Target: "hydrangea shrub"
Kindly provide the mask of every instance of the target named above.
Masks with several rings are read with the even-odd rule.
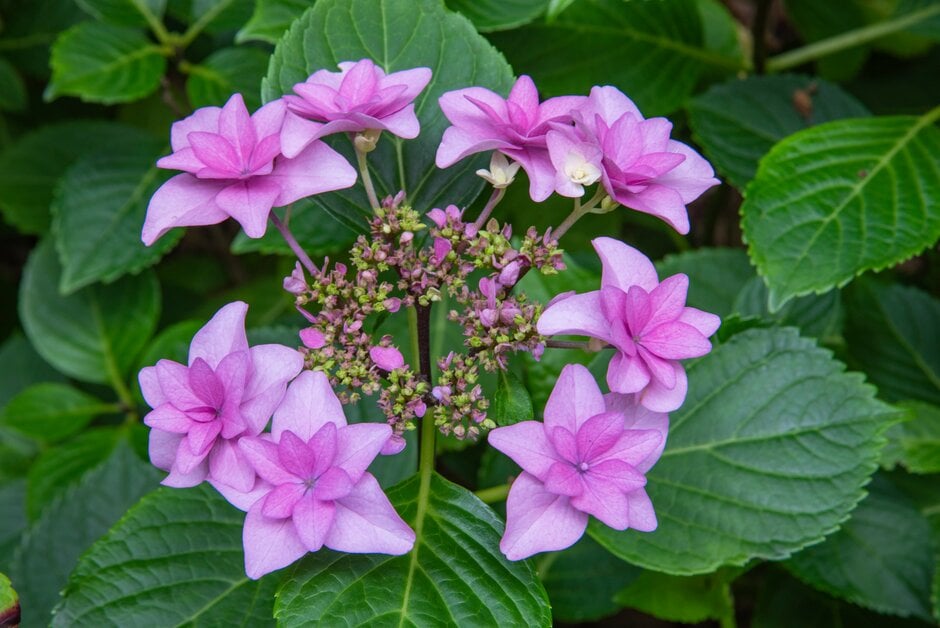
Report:
[[[547,3],[327,0],[315,3],[106,3],[87,0],[46,19],[40,6],[0,6],[0,210],[9,229],[11,268],[23,264],[13,331],[0,347],[0,623],[31,625],[547,625],[649,615],[664,622],[772,625],[880,625],[937,621],[936,444],[940,374],[934,245],[940,236],[939,107],[908,84],[927,84],[938,9],[929,3],[838,7],[839,26],[801,0],[743,7],[714,0]],[[56,39],[49,54],[31,43],[40,31]]]

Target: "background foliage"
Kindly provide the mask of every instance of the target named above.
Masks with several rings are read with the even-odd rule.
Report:
[[[940,620],[940,252],[940,83],[940,4],[933,0],[477,0],[253,0],[0,0],[0,282],[5,294],[0,314],[0,615],[19,602],[24,625],[270,625],[297,625],[340,608],[349,621],[548,625],[552,622],[620,621],[645,613],[648,621],[765,626],[922,625]],[[587,242],[598,235],[619,236],[657,259],[661,276],[684,271],[691,279],[689,304],[723,316],[717,349],[689,366],[690,391],[685,406],[672,416],[669,442],[648,483],[661,525],[655,533],[616,532],[595,523],[575,548],[511,564],[497,552],[501,504],[484,505],[472,492],[504,484],[519,470],[483,443],[468,447],[444,441],[431,485],[418,487],[414,447],[372,469],[419,536],[415,554],[397,558],[320,553],[256,583],[245,579],[238,531],[243,517],[206,486],[179,492],[158,488],[159,475],[148,463],[136,371],[162,357],[183,360],[191,336],[222,303],[249,300],[249,334],[253,341],[293,343],[300,322],[279,282],[294,262],[276,234],[250,241],[231,224],[169,233],[150,249],[139,242],[148,197],[169,176],[153,163],[168,150],[169,124],[198,107],[222,103],[237,90],[252,108],[287,91],[314,69],[367,56],[390,71],[428,64],[435,77],[416,105],[423,134],[415,141],[383,140],[374,162],[380,194],[407,185],[416,209],[473,204],[483,185],[471,174],[485,157],[436,172],[432,158],[446,122],[435,105],[441,92],[475,83],[505,94],[515,74],[530,74],[545,97],[616,84],[649,116],[669,115],[678,137],[699,147],[725,182],[690,207],[693,231],[683,238],[646,216],[624,210],[582,221],[565,240],[569,270],[553,278],[526,276],[520,288],[543,302],[558,292],[597,285],[600,269]],[[539,417],[555,377],[566,362],[584,362],[603,380],[605,357],[550,349],[540,362],[522,358],[486,386],[501,424]],[[364,193],[358,187],[292,206],[291,228],[311,255],[340,258],[363,225]],[[518,228],[557,224],[568,210],[557,198],[535,207],[516,183],[498,211]],[[457,332],[439,315],[432,330],[439,349]],[[352,421],[376,417],[365,403],[346,409]]]

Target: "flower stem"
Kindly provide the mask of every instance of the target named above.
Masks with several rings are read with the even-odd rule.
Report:
[[[361,178],[372,209],[380,207],[376,192],[369,171],[367,161],[367,153],[355,146],[356,156]]]
[[[936,15],[940,15],[940,4],[933,4],[922,9],[888,20],[842,33],[781,54],[768,59],[766,66],[767,72],[781,72],[832,54],[868,43],[885,36],[905,29]]]
[[[420,346],[418,336],[418,321],[417,312],[414,307],[410,307],[407,312],[408,318],[409,332],[412,357],[412,367],[417,370],[420,370]]]
[[[598,186],[596,193],[588,202],[583,205],[580,203],[580,199],[575,199],[574,209],[558,227],[552,231],[552,237],[557,241],[582,217],[596,207],[606,195],[606,191],[602,186]]]
[[[269,215],[270,219],[301,263],[312,274],[317,274],[319,271],[316,266],[299,244],[290,231],[288,227],[276,214],[272,209]]]
[[[494,188],[493,192],[486,205],[481,212],[480,216],[476,220],[474,224],[477,229],[482,228],[484,224],[496,206],[502,199],[505,194],[505,188]]]
[[[482,502],[490,504],[505,500],[508,494],[510,486],[509,483],[497,486],[479,490],[474,493]]]
[[[182,36],[179,42],[180,49],[185,48],[193,42],[198,36],[215,18],[232,4],[235,0],[221,0],[215,3],[193,23],[191,25]]]

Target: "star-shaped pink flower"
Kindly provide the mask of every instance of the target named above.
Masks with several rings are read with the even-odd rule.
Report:
[[[240,94],[234,94],[223,107],[205,107],[173,125],[171,131],[172,154],[157,161],[158,167],[185,171],[164,183],[151,198],[142,232],[142,241],[148,246],[173,227],[217,224],[230,217],[239,222],[248,237],[259,238],[265,234],[270,209],[287,205],[307,196],[350,187],[356,182],[356,172],[342,156],[321,142],[311,143],[288,159],[281,154],[281,130],[286,110],[284,101],[279,100],[269,103],[250,116]]]
[[[571,546],[583,535],[590,514],[617,531],[630,528],[651,532],[657,525],[655,513],[645,489],[645,474],[658,459],[664,447],[669,418],[664,414],[650,412],[636,404],[632,396],[609,395],[605,398],[587,369],[579,364],[564,367],[545,408],[544,422],[526,421],[491,431],[488,438],[490,444],[513,459],[524,470],[511,486],[507,501],[507,526],[499,548],[511,560],[519,560],[539,552],[559,550]]]
[[[496,150],[520,163],[530,178],[530,197],[537,202],[545,200],[555,189],[555,169],[549,157],[545,136],[553,123],[570,124],[572,111],[587,99],[580,96],[567,96],[552,98],[540,103],[537,90],[530,76],[522,75],[517,80],[506,99],[485,88],[473,87],[447,92],[438,99],[442,110],[453,126],[446,128],[436,155],[437,167],[445,168],[470,155],[480,152]]]
[[[610,86],[596,87],[573,115],[575,127],[555,125],[548,138],[548,146],[558,173],[558,192],[568,196],[580,196],[580,186],[601,180],[608,194],[621,205],[662,218],[680,233],[689,233],[689,224],[686,206],[709,188],[720,183],[706,160],[686,144],[670,139],[672,124],[665,118],[645,119],[632,101],[616,88]]]
[[[311,75],[305,82],[294,85],[293,90],[296,95],[285,95],[283,99],[288,108],[281,140],[285,156],[293,157],[318,138],[338,132],[359,132],[369,130],[385,131],[405,139],[413,139],[419,134],[420,128],[413,101],[429,82],[432,74],[429,68],[421,67],[387,74],[368,58],[355,62],[343,62],[339,64],[340,72],[320,70]]]
[[[601,259],[603,270],[600,290],[570,296],[551,303],[543,312],[537,324],[538,332],[545,335],[574,334],[597,338],[613,345],[615,352],[608,367],[607,382],[611,392],[636,394],[641,404],[654,411],[670,412],[680,407],[686,397],[687,381],[685,370],[678,360],[706,355],[712,347],[708,339],[720,326],[720,317],[685,305],[689,278],[683,274],[674,275],[660,283],[654,266],[646,256],[632,247],[611,238],[596,238],[593,244]]]
[[[208,478],[215,484],[226,484],[243,491],[250,491],[255,486],[255,473],[235,444],[241,436],[260,434],[286,392],[287,383],[299,373],[303,366],[303,356],[295,349],[275,344],[248,346],[244,324],[248,306],[242,302],[235,302],[222,307],[206,325],[197,332],[190,345],[188,366],[166,359],[140,371],[139,380],[143,396],[153,410],[144,417],[144,423],[150,427],[149,451],[152,464],[170,473],[162,484],[177,487],[195,486]]]
[[[283,401],[274,414],[271,434],[240,439],[239,449],[259,478],[258,484],[251,492],[240,492],[225,486],[216,486],[230,502],[247,512],[243,534],[246,574],[254,579],[293,563],[308,552],[317,551],[323,547],[351,553],[380,553],[398,555],[411,551],[416,535],[394,510],[375,478],[365,470],[392,437],[392,430],[387,424],[369,423],[347,424],[339,401],[322,372],[305,371],[290,384]]]

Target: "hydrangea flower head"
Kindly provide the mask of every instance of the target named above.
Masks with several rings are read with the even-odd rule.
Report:
[[[636,404],[632,396],[612,395],[604,397],[587,369],[579,364],[564,367],[545,408],[544,422],[526,421],[492,430],[489,435],[489,443],[519,464],[524,470],[511,486],[507,501],[507,526],[499,548],[511,560],[519,560],[540,552],[564,549],[572,545],[584,534],[590,514],[617,531],[631,528],[649,532],[658,526],[654,511],[645,489],[645,474],[659,458],[665,443],[669,420],[665,414],[649,412]]]
[[[150,427],[149,451],[152,464],[170,473],[162,484],[177,487],[195,486],[208,478],[211,482],[230,485],[241,491],[250,491],[255,485],[255,473],[235,444],[241,436],[260,434],[283,397],[288,383],[303,368],[303,357],[295,349],[273,344],[248,347],[244,324],[248,304],[235,302],[222,307],[194,337],[190,346],[188,366],[166,359],[140,371],[139,380],[143,396],[153,410],[145,416],[144,423]]]
[[[323,143],[314,143],[288,160],[281,152],[281,131],[287,106],[280,100],[269,103],[250,116],[240,94],[234,94],[223,107],[205,107],[173,125],[171,131],[172,154],[157,161],[158,167],[185,171],[164,183],[151,198],[142,232],[142,241],[149,246],[172,227],[217,224],[230,217],[238,222],[249,237],[258,238],[264,235],[270,210],[315,194],[349,187],[355,183],[357,173],[344,158]]]
[[[387,74],[368,58],[355,62],[343,62],[339,64],[341,72],[317,71],[304,82],[293,86],[295,94],[283,96],[289,111],[285,122],[282,140],[284,154],[289,157],[297,155],[315,139],[338,132],[385,131],[405,139],[413,139],[419,134],[420,128],[413,102],[419,93],[427,86],[432,74],[429,68],[421,67]]]
[[[439,101],[442,110],[453,126],[446,129],[436,155],[437,167],[445,168],[470,155],[480,152],[496,150],[517,161],[530,177],[530,197],[537,202],[545,200],[555,189],[555,172],[546,147],[546,135],[553,123],[570,124],[573,110],[587,99],[579,96],[568,96],[552,98],[540,103],[537,90],[531,78],[524,75],[519,77],[506,99],[485,88],[473,87],[448,92],[442,95]]]
[[[665,118],[645,119],[631,100],[613,86],[593,87],[589,97],[574,115],[575,127],[556,126],[549,134],[549,149],[559,173],[559,193],[568,196],[579,196],[577,186],[579,182],[572,172],[579,172],[591,183],[600,178],[608,194],[621,205],[661,218],[682,234],[689,233],[689,224],[686,206],[709,188],[719,183],[710,164],[695,151],[683,143],[670,139],[672,124]]]
[[[680,407],[686,396],[687,380],[684,368],[678,360],[703,356],[712,348],[708,339],[720,326],[720,317],[685,305],[689,277],[680,273],[659,282],[655,268],[647,257],[632,247],[611,238],[596,238],[593,244],[602,261],[603,271],[600,290],[570,296],[551,303],[543,312],[537,324],[538,331],[543,335],[574,334],[597,338],[612,345],[615,351],[608,368],[607,383],[613,393],[635,393],[641,404],[656,412],[670,412]]]
[[[241,438],[238,448],[259,477],[258,485],[251,492],[240,492],[224,485],[217,487],[231,503],[247,511],[243,534],[246,574],[253,579],[292,563],[307,553],[326,547],[350,553],[380,553],[398,555],[411,551],[416,535],[398,515],[373,476],[365,470],[392,437],[392,430],[387,424],[369,423],[347,424],[339,401],[322,372],[305,371],[290,384],[283,401],[275,412],[270,435]]]

